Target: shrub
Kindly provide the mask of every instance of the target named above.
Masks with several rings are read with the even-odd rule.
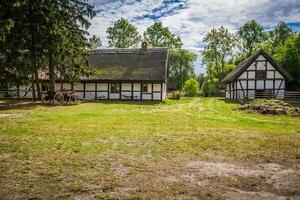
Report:
[[[218,90],[219,82],[217,78],[212,78],[208,79],[209,78],[205,79],[205,80],[202,86],[201,91],[204,95],[205,96],[206,96],[210,93],[214,93],[219,91]]]
[[[185,81],[183,88],[183,90],[185,94],[185,96],[191,96],[191,97],[199,95],[198,94],[199,88],[199,84],[195,79],[191,78],[189,80]]]

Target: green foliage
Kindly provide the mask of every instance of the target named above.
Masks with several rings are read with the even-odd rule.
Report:
[[[218,92],[219,84],[219,80],[216,78],[215,78],[211,77],[213,78],[206,78],[202,86],[201,91],[206,97],[208,93],[213,93]]]
[[[174,82],[176,87],[176,89],[180,89],[183,87],[183,83],[188,79],[190,75],[194,73],[194,68],[193,64],[198,56],[196,54],[187,50],[181,49],[178,50],[175,50],[171,52],[170,57],[170,76]]]
[[[4,68],[9,69],[23,75],[22,77],[30,77],[32,83],[39,81],[38,76],[39,70],[48,71],[51,89],[54,90],[55,86],[54,82],[57,76],[66,77],[73,80],[78,79],[80,75],[85,73],[88,69],[87,63],[82,61],[86,60],[86,49],[87,45],[86,32],[90,25],[89,18],[92,18],[95,14],[93,7],[85,0],[72,1],[58,0],[46,1],[42,3],[38,1],[31,1],[14,0],[10,1],[4,1],[5,5],[0,7],[0,13],[4,16],[9,16],[14,23],[5,36],[5,41],[0,45],[5,45],[6,51],[0,52],[7,59],[0,65]]]
[[[133,25],[128,22],[129,21],[123,18],[120,18],[120,19],[116,21],[113,25],[114,26],[109,27],[106,32],[107,34],[108,43],[110,47],[123,48],[128,48],[137,46],[140,41],[141,41],[141,37],[137,30],[137,28]]]
[[[284,44],[280,45],[276,48],[274,56],[275,60],[293,76],[294,80],[290,83],[289,84],[289,89],[291,90],[295,90],[300,89],[300,36],[298,33],[298,35],[287,38]]]
[[[239,38],[241,45],[240,49],[242,54],[243,55],[244,55],[247,57],[251,56],[254,50],[256,45],[263,42],[265,40],[266,36],[264,29],[262,25],[253,20],[247,22],[242,26],[240,27],[238,32],[237,33],[238,38]]]
[[[95,35],[93,35],[90,39],[89,37],[88,45],[88,49],[90,50],[94,50],[101,46],[102,45],[102,41],[101,41],[100,37],[98,37]]]
[[[234,35],[234,34],[229,33],[228,29],[227,29],[222,26],[221,27],[217,29],[213,29],[205,36],[203,40],[206,44],[203,51],[202,50],[203,59],[203,63],[206,65],[207,69],[207,73],[208,77],[212,77],[219,78],[220,80],[224,78],[225,74],[225,70],[226,64],[231,57],[233,53],[233,51],[236,45],[236,39]]]
[[[186,96],[194,97],[198,95],[199,88],[199,84],[198,81],[192,78],[188,79],[188,80],[184,82],[183,91],[185,93],[185,97]]]
[[[154,24],[147,28],[143,35],[144,36],[144,40],[148,42],[148,44],[152,47],[167,47],[171,49],[181,48],[182,47],[182,43],[180,38],[171,33],[168,27],[164,27],[162,23],[163,22],[154,22]]]

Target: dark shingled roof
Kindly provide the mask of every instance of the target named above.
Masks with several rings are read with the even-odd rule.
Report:
[[[167,77],[168,55],[168,48],[148,48],[147,51],[143,51],[140,49],[127,49],[101,49],[95,50],[90,52],[88,59],[90,67],[95,70],[96,74],[88,78],[88,80],[105,81],[146,81],[165,82]]]
[[[266,53],[265,51],[261,50],[258,51],[258,52],[250,57],[244,61],[238,64],[235,69],[232,70],[221,82],[222,84],[234,81],[235,80],[254,62],[260,55],[263,55],[273,66],[276,69],[281,73],[283,77],[285,77],[287,81],[292,81],[293,79],[291,75],[283,68],[278,65],[271,56]]]

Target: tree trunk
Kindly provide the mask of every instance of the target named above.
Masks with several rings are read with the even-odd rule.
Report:
[[[38,70],[39,69],[35,68],[35,78],[37,93],[39,101],[41,98],[41,92],[40,83],[38,75]]]
[[[36,100],[36,96],[35,83],[34,74],[32,74],[32,92],[33,100],[35,101]]]
[[[55,91],[55,74],[54,69],[53,56],[51,50],[49,50],[48,55],[48,60],[49,76],[50,86],[50,90]]]

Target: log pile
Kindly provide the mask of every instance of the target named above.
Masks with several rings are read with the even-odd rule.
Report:
[[[249,103],[246,104],[239,107],[240,110],[249,110],[257,112],[263,114],[267,114],[278,115],[285,114],[300,115],[300,108],[291,106],[289,103],[284,102],[280,100],[272,100],[260,99],[256,99],[258,100],[254,100]]]

